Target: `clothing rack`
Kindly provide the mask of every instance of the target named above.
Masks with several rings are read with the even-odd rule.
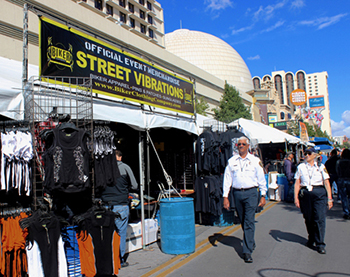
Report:
[[[4,132],[12,130],[26,131],[30,131],[29,126],[30,128],[30,122],[26,120],[11,120],[7,121],[0,121],[0,127],[2,130]]]

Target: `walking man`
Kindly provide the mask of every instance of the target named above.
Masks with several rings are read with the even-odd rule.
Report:
[[[333,202],[329,180],[329,176],[325,167],[322,163],[317,164],[317,154],[314,148],[310,147],[305,150],[305,162],[300,164],[297,168],[295,176],[295,186],[294,199],[296,207],[300,208],[304,218],[306,227],[308,234],[308,240],[306,245],[311,249],[315,243],[319,254],[326,254],[324,239],[325,237],[325,227],[326,221],[327,203],[330,210],[333,206]]]
[[[293,163],[294,155],[294,154],[290,152],[291,153],[287,153],[287,156],[285,160],[284,161],[284,171],[287,179],[288,185],[288,192],[286,200],[286,202],[293,203],[294,199],[294,176],[296,168],[294,162]]]
[[[126,249],[126,238],[127,228],[129,216],[129,202],[128,198],[129,194],[129,188],[135,189],[139,188],[131,168],[128,165],[122,162],[122,153],[120,150],[116,150],[115,153],[117,161],[117,165],[120,172],[120,177],[118,177],[114,186],[107,186],[102,194],[102,198],[103,202],[107,204],[110,209],[114,212],[120,214],[121,218],[116,218],[115,222],[120,236],[120,252],[121,266],[124,267],[128,266],[128,262],[126,262],[126,257],[125,253]]]
[[[243,231],[243,258],[246,263],[252,263],[253,260],[251,255],[255,247],[255,242],[254,238],[255,230],[255,214],[258,206],[263,207],[266,203],[265,199],[267,190],[265,177],[261,160],[248,152],[249,146],[249,139],[246,137],[240,137],[238,140],[238,155],[235,155],[228,160],[228,164],[225,169],[223,186],[224,208],[229,210],[230,206],[228,195],[231,189],[232,188],[235,205],[238,216],[240,220]]]

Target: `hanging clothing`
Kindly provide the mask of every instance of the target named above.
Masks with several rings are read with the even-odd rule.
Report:
[[[117,231],[114,220],[116,215],[111,211],[105,210],[98,212],[92,208],[79,218],[83,219],[79,223],[79,231],[77,231],[77,237],[79,248],[81,267],[81,273],[87,277],[100,276],[98,275],[109,276],[117,276],[120,268],[120,257],[119,253],[120,241],[120,237]]]
[[[201,176],[195,179],[195,186],[194,190],[195,190],[196,201],[195,208],[196,212],[210,213],[216,216],[222,214],[223,199],[222,196],[222,181],[219,176]]]
[[[107,126],[97,126],[94,130],[94,152],[95,174],[95,178],[96,182],[95,185],[95,189],[98,193],[102,191],[108,186],[114,186],[116,183],[118,177],[120,177],[120,173],[117,165],[117,161],[114,152],[116,149],[114,142],[114,132]]]
[[[0,218],[1,230],[2,228],[1,237],[1,244],[0,267],[0,272],[1,276],[23,276],[27,271],[27,258],[25,249],[25,245],[27,233],[26,230],[23,230],[20,228],[19,221],[24,218],[28,217],[26,213],[22,212],[18,215],[8,216],[5,218]]]
[[[205,131],[197,138],[196,149],[196,157],[198,172],[206,174],[210,173],[217,174],[219,173],[219,143],[217,134],[210,131]]]
[[[90,187],[89,168],[89,163],[90,155],[87,146],[87,136],[85,130],[74,130],[69,133],[59,127],[54,129],[53,130],[53,143],[49,149],[43,154],[43,158],[45,165],[45,175],[44,188],[49,193],[56,190],[68,193],[80,192],[85,190]]]
[[[52,213],[42,213],[39,209],[31,217],[27,219],[29,223],[27,240],[29,244],[26,249],[28,260],[28,275],[31,276],[64,277],[68,277],[67,262],[60,230],[60,223],[57,217]]]
[[[11,131],[7,133],[1,133],[1,190],[4,190],[8,192],[11,190],[17,190],[19,195],[23,195],[30,196],[32,187],[31,180],[31,161],[33,157],[32,138],[30,133],[18,131]]]
[[[228,160],[235,154],[238,154],[237,145],[238,139],[243,136],[244,136],[244,134],[234,129],[230,129],[220,134],[220,164],[221,167],[220,172],[223,173],[227,164]]]

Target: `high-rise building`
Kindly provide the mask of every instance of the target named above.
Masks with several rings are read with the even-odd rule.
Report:
[[[307,74],[304,70],[300,70],[295,73],[282,71],[275,71],[270,74],[272,75],[264,75],[262,78],[257,76],[253,77],[253,85],[255,90],[269,90],[270,94],[270,98],[274,99],[273,103],[267,105],[267,113],[270,118],[276,118],[273,120],[284,121],[290,119],[294,119],[297,115],[310,123],[318,125],[322,131],[326,131],[329,136],[331,136],[330,111],[329,105],[328,82],[328,74],[326,71]],[[307,100],[305,104],[301,106],[294,106],[291,102],[291,93],[298,88],[305,91],[307,96]]]

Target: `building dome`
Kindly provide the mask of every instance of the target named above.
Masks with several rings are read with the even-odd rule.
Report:
[[[251,97],[246,94],[245,92],[252,90],[253,86],[250,72],[242,57],[237,52],[237,51],[224,41],[212,35],[198,31],[191,31],[187,29],[179,29],[165,35],[165,45],[167,50],[172,53],[193,64],[219,78],[226,81],[233,86],[237,88],[241,96],[245,99],[251,102]]]

